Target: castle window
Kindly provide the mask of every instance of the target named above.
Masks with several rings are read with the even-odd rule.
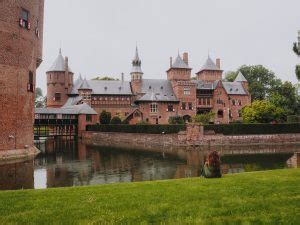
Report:
[[[86,115],[86,122],[91,122],[92,120],[92,115]]]
[[[217,114],[218,118],[223,118],[224,117],[223,110],[218,110]]]
[[[211,105],[211,99],[209,98],[207,98],[207,105]]]
[[[190,95],[191,91],[190,93],[190,88],[188,87],[184,87],[184,95]]]
[[[55,95],[54,100],[57,101],[61,101],[61,93],[55,93]]]
[[[27,87],[27,91],[30,92],[34,92],[33,76],[33,72],[31,71],[29,71],[28,83]]]
[[[232,105],[236,105],[236,103],[234,99],[232,101]]]
[[[157,103],[151,103],[150,106],[150,112],[153,113],[157,113],[158,111]]]
[[[193,110],[193,104],[192,103],[188,103],[188,108],[189,110]]]
[[[168,108],[167,111],[169,112],[173,112],[174,110],[174,108],[172,104],[168,104]]]
[[[186,103],[184,102],[182,102],[182,110],[186,110]]]
[[[20,27],[21,27],[25,28],[29,30],[30,29],[29,16],[29,11],[24,9],[22,9],[21,12],[21,16],[19,22]]]

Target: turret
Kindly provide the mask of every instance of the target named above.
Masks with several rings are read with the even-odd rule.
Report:
[[[82,83],[78,89],[79,96],[81,97],[83,102],[89,105],[91,105],[91,101],[92,89],[85,77],[85,79],[82,82]]]
[[[213,82],[218,80],[222,80],[222,76],[223,70],[221,70],[221,63],[220,59],[216,59],[216,64],[208,55],[208,57],[205,63],[196,75],[197,75],[197,80],[201,80],[209,82]]]
[[[69,66],[68,57],[64,58],[62,55],[61,49],[60,48],[58,56],[51,67],[50,68],[46,73],[47,77],[47,107],[61,107],[64,105],[68,98],[68,94],[70,94],[72,90],[73,86],[73,77],[74,75]]]
[[[183,59],[178,53],[178,55],[174,62],[173,61],[171,57],[170,60],[170,67],[167,71],[167,74],[168,80],[174,81],[181,80],[190,80],[191,78],[191,70],[192,70],[189,66],[188,57],[188,53],[184,53],[183,55]]]
[[[143,74],[141,67],[141,61],[139,57],[138,50],[137,46],[136,48],[135,55],[132,61],[132,69],[130,75],[131,73],[131,81],[132,89],[135,94],[139,93],[141,89],[141,86]]]
[[[239,72],[235,80],[234,81],[234,82],[238,82],[242,83],[243,88],[244,86],[245,91],[249,92],[249,85],[247,80],[241,72]]]

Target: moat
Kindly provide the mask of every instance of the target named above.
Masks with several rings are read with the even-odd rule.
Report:
[[[93,185],[124,182],[133,182],[192,177],[198,177],[205,159],[207,151],[191,151],[183,150],[177,151],[172,154],[153,152],[134,151],[127,150],[93,146],[88,146],[80,142],[74,141],[63,141],[46,140],[35,143],[41,152],[36,158],[23,162],[17,162],[6,164],[0,164],[0,190],[29,189],[38,189],[59,187]],[[260,147],[260,153],[249,154],[249,148],[243,153],[239,152],[238,154],[228,146],[226,150],[220,149],[222,153],[222,171],[224,174],[276,169],[297,167],[294,158],[294,152],[300,152],[300,146],[280,146],[275,148],[269,147]],[[253,146],[257,150],[257,146]]]

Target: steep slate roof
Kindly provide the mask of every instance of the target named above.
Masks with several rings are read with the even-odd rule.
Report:
[[[161,79],[143,79],[141,88],[141,92],[145,94],[139,99],[135,102],[147,101],[151,101],[170,102],[178,102],[178,100],[174,92],[170,81]]]
[[[137,46],[136,49],[135,55],[132,61],[132,68],[131,73],[141,73],[143,74],[141,67],[141,61],[139,57],[138,50]]]
[[[80,89],[91,89],[91,87],[86,79],[84,79],[81,84],[79,88]]]
[[[210,58],[210,57],[209,55],[205,63],[202,67],[199,72],[203,71],[204,70],[220,70],[216,65],[214,61]]]
[[[69,106],[76,105],[82,100],[82,97],[78,96],[74,96],[76,97],[69,97],[67,101],[66,102],[63,107]]]
[[[86,80],[87,85],[88,83],[89,89],[92,89],[94,95],[132,95],[131,87],[129,81],[114,81],[96,80]],[[84,82],[80,80],[76,81],[72,90],[71,95],[77,95],[80,88],[83,83]]]
[[[58,56],[52,65],[47,72],[65,72],[65,61],[63,56],[62,55],[61,49],[59,50],[59,54]],[[69,72],[72,72],[70,68],[69,66]]]
[[[235,80],[235,82],[247,82],[247,80],[241,72],[239,72]]]
[[[247,93],[244,88],[242,84],[243,83],[237,82],[222,82],[223,84],[223,86],[225,90],[228,95],[247,95]]]
[[[80,114],[87,115],[97,115],[97,112],[88,105],[89,104],[84,103],[83,104],[77,105],[68,106],[60,108],[35,108],[35,113],[38,114],[63,114],[78,115],[82,115]]]
[[[190,69],[190,68],[183,60],[179,54],[173,63],[171,68],[179,68],[186,69]]]

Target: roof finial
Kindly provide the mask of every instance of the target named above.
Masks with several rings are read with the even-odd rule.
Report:
[[[62,53],[61,46],[59,49],[59,53],[61,56]]]
[[[180,51],[178,47],[178,56],[180,56]]]

